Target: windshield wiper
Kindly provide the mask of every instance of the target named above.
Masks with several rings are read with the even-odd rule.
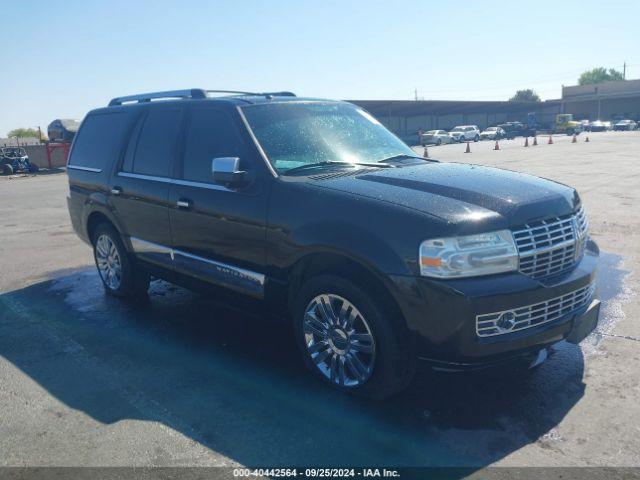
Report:
[[[306,164],[296,167],[289,169],[282,174],[287,175],[308,169],[331,165],[354,166],[370,166],[380,168],[392,168],[392,165],[380,165],[374,162],[369,163],[363,162],[348,162],[344,161],[326,160],[328,161],[323,161]]]
[[[418,159],[426,161],[436,161],[434,160],[422,157],[416,155],[402,154],[398,154],[383,159],[378,161],[378,163],[382,163],[393,162],[393,161],[405,158],[409,159],[413,158],[414,159]]]

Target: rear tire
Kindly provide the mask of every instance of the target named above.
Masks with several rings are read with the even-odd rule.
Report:
[[[138,267],[135,261],[125,248],[119,234],[111,224],[101,223],[95,229],[92,236],[92,243],[94,247],[94,258],[98,272],[106,292],[111,295],[123,298],[133,298],[144,297],[147,293],[150,281],[149,274]]]
[[[29,163],[29,165],[28,169],[30,173],[36,173],[39,171],[39,167],[36,165],[32,163]]]
[[[322,274],[307,280],[298,291],[293,303],[293,318],[296,341],[301,351],[305,364],[319,378],[333,387],[352,394],[372,399],[385,399],[401,391],[410,383],[415,370],[416,358],[408,332],[401,319],[394,315],[394,309],[384,303],[378,294],[374,296],[344,278],[328,274]]]
[[[8,164],[4,164],[2,167],[2,173],[5,175],[12,175],[14,172],[12,165]]]

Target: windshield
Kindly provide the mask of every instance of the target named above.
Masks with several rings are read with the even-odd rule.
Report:
[[[284,103],[261,104],[243,107],[243,112],[255,136],[275,170],[279,173],[283,173],[293,168],[326,162],[370,163],[377,162],[399,154],[415,157],[415,153],[367,112],[353,105],[342,103],[309,103],[290,102]]]
[[[464,128],[462,127],[456,127],[451,130],[453,132],[463,132],[464,130]]]
[[[497,128],[495,127],[490,127],[485,130],[487,131],[497,131]]]

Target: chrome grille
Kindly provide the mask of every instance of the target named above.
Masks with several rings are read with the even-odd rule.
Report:
[[[479,337],[485,337],[506,334],[551,322],[573,313],[590,303],[595,290],[595,283],[569,293],[543,302],[510,310],[476,316],[476,332]],[[510,322],[507,329],[500,321],[506,317],[505,313],[509,315]]]
[[[512,231],[519,255],[519,269],[521,273],[538,279],[558,274],[570,269],[581,257],[583,253],[588,230],[588,221],[584,210],[582,206],[576,213],[557,217],[553,217],[525,224],[522,228]]]

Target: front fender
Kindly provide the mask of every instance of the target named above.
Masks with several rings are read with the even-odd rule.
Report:
[[[364,228],[341,221],[324,221],[303,225],[290,232],[286,244],[288,248],[280,249],[282,266],[288,268],[307,255],[321,252],[338,254],[349,258],[374,270],[385,274],[412,275],[407,266],[407,261],[400,256],[397,251],[381,238]]]

